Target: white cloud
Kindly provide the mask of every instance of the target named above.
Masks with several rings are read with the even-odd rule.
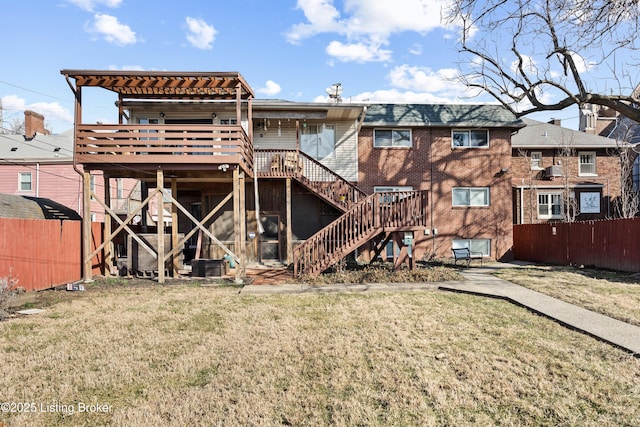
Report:
[[[24,110],[31,110],[41,114],[45,117],[45,125],[50,127],[50,124],[55,123],[57,128],[62,126],[66,131],[73,126],[73,117],[72,113],[57,102],[46,103],[42,102],[27,104],[26,100],[15,95],[2,96],[2,105],[4,110],[13,112],[9,115],[5,114],[4,120],[8,122],[13,119],[24,120]]]
[[[410,66],[405,64],[394,68],[388,73],[388,78],[392,86],[402,89],[413,90],[424,92],[436,92],[461,93],[465,91],[466,87],[456,80],[458,73],[457,69],[442,69],[434,71],[427,67],[422,67]]]
[[[217,32],[213,26],[201,19],[186,17],[186,22],[188,30],[187,39],[191,44],[193,46],[200,49],[211,49]]]
[[[85,28],[88,32],[100,34],[107,42],[123,46],[129,44],[133,44],[137,42],[136,34],[128,25],[122,24],[119,22],[117,17],[105,14],[95,14],[93,24]]]
[[[423,49],[422,45],[416,43],[411,46],[408,51],[409,51],[409,53],[413,55],[418,56],[422,55],[423,51]]]
[[[139,65],[125,65],[121,66],[111,65],[107,68],[110,70],[117,71],[121,70],[124,71],[143,71],[146,69],[145,68]]]
[[[360,63],[371,62],[383,62],[391,60],[391,51],[389,50],[381,49],[380,45],[359,43],[344,44],[338,41],[333,41],[327,46],[326,50],[329,55],[341,61],[346,62],[352,61]]]
[[[259,94],[260,93],[264,94],[268,96],[272,96],[277,94],[281,92],[281,86],[275,82],[270,80],[266,82],[265,87],[256,90]]]
[[[121,5],[123,0],[68,0],[69,3],[73,4],[82,9],[88,11],[94,11],[97,6],[103,5],[107,7],[113,8],[117,8]]]
[[[387,61],[391,59],[391,50],[376,50],[371,47],[387,45],[391,35],[408,31],[424,34],[433,29],[445,27],[440,18],[441,11],[447,0],[396,0],[392,2],[364,0],[348,0],[344,2],[344,10],[338,10],[334,4],[334,0],[298,0],[297,8],[302,10],[307,21],[293,25],[285,35],[288,42],[298,45],[305,39],[321,33],[334,33],[345,37],[345,42],[333,41],[326,51],[331,55],[338,55],[337,58],[343,61]]]

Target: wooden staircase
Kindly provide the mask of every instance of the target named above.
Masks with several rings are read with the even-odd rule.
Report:
[[[344,213],[361,200],[367,195],[357,187],[316,160],[297,150],[255,150],[255,168],[260,178],[293,178],[304,187]]]
[[[401,192],[375,193],[361,200],[350,208],[340,217],[295,248],[293,254],[295,276],[306,274],[319,274],[343,258],[350,253],[380,234],[395,231],[419,229],[427,226],[427,191],[403,191]]]

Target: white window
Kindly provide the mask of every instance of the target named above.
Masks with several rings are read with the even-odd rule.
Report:
[[[413,186],[374,186],[374,192],[377,193],[402,192],[405,191],[413,191]],[[380,202],[391,202],[396,201],[397,197],[393,196],[387,196],[383,197],[381,196]]]
[[[19,191],[31,191],[32,189],[32,176],[31,172],[19,172]]]
[[[121,199],[124,198],[123,178],[117,178],[116,181],[116,197],[117,199]]]
[[[452,241],[452,249],[460,249],[467,248],[473,252],[480,252],[486,257],[490,256],[491,252],[491,239],[456,239]]]
[[[486,148],[489,147],[489,134],[487,130],[453,130],[452,133],[452,147],[482,147]]]
[[[539,170],[543,169],[542,166],[542,152],[531,152],[530,157],[531,170]]]
[[[538,218],[543,219],[562,219],[562,193],[538,193]]]
[[[91,195],[91,200],[95,200],[94,195],[96,192],[96,188],[95,175],[90,175],[90,190],[92,194]]]
[[[579,152],[579,176],[588,175],[596,175],[596,156],[595,152]]]
[[[409,148],[412,147],[412,138],[410,129],[374,129],[374,147],[380,148],[397,147]]]
[[[300,142],[300,147],[302,151],[317,160],[328,158],[333,158],[335,153],[335,126],[328,124],[321,124],[317,125],[311,124],[307,124],[303,126]]]
[[[489,187],[483,187],[477,188],[469,187],[460,187],[452,189],[452,206],[489,206]]]

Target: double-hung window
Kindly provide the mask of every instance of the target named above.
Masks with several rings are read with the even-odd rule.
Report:
[[[32,189],[32,176],[31,172],[19,172],[19,190],[22,191],[31,191]]]
[[[302,151],[317,160],[328,158],[333,158],[335,155],[335,126],[331,124],[320,124],[316,125],[312,124],[308,124],[303,127],[300,142],[300,147]]]
[[[596,156],[595,152],[579,152],[579,175],[584,176],[597,175],[596,168]]]
[[[562,219],[562,193],[538,193],[538,219]]]
[[[542,166],[542,152],[531,152],[530,156],[530,160],[531,170],[539,170],[543,169]]]
[[[488,130],[452,130],[452,147],[481,147],[485,148],[489,147],[489,134]]]
[[[452,206],[467,206],[472,207],[489,206],[489,187],[481,187],[477,188],[473,187],[457,187],[452,189]]]
[[[374,129],[374,147],[379,148],[412,148],[412,138],[410,129]]]

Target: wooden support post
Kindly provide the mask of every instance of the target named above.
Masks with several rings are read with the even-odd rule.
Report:
[[[174,249],[176,248],[179,242],[178,235],[178,208],[176,204],[172,203],[171,219],[172,231],[172,243],[171,248]],[[179,276],[179,267],[180,269],[179,260],[179,252],[172,257],[173,261],[173,277],[176,278]],[[172,178],[171,185],[172,197],[176,200],[178,199],[177,190],[177,182],[176,178]]]
[[[83,174],[83,216],[82,220],[83,236],[83,247],[82,254],[84,262],[83,263],[83,275],[85,284],[92,281],[92,266],[91,247],[92,237],[91,214],[91,173],[86,171]]]
[[[114,248],[113,241],[111,237],[111,215],[107,212],[105,212],[104,221],[104,236],[110,240],[106,243],[104,255],[104,263],[103,267],[105,276],[110,276],[113,263],[113,258]],[[111,199],[110,180],[107,175],[103,175],[104,183],[104,201],[105,205],[111,207]]]
[[[242,241],[240,233],[240,208],[239,171],[237,167],[233,171],[233,207],[234,229],[234,234],[235,238],[234,243],[234,250],[235,254],[240,255],[241,240]],[[235,272],[235,281],[239,284],[242,280],[240,263],[236,263]],[[239,259],[242,263],[245,260]]]
[[[246,245],[246,238],[247,234],[246,229],[247,214],[246,209],[246,190],[245,173],[240,171],[239,176],[239,191],[240,219],[240,251],[236,253],[240,258],[240,273],[242,278],[246,277],[246,266],[247,262]]]
[[[158,262],[157,266],[158,272],[158,283],[165,283],[165,264],[164,260],[165,248],[164,236],[163,193],[159,190],[156,194],[157,200],[157,219],[156,223],[157,227],[157,250],[158,256],[157,258]],[[164,178],[162,169],[157,170],[157,188],[158,190],[162,189],[164,185]]]
[[[292,209],[291,178],[286,178],[286,244],[286,258],[287,264],[293,263],[293,244],[292,221]]]

